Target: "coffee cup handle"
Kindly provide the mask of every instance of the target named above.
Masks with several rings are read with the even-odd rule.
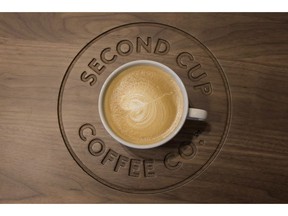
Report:
[[[192,120],[204,121],[207,117],[207,111],[200,109],[193,108],[189,108],[188,110],[188,114],[187,119]]]

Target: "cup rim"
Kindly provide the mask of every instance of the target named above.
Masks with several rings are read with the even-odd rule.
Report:
[[[107,132],[118,142],[124,145],[132,148],[141,149],[148,149],[160,146],[166,143],[172,139],[180,130],[183,126],[188,114],[188,105],[189,107],[188,99],[188,95],[185,87],[182,81],[178,75],[170,68],[162,63],[150,60],[135,60],[126,63],[120,66],[113,71],[107,78],[101,88],[98,100],[98,109],[100,118],[103,125]],[[140,64],[152,65],[160,68],[164,71],[168,73],[173,77],[180,89],[183,96],[184,103],[182,115],[177,127],[168,136],[161,140],[157,142],[150,144],[141,144],[141,145],[128,142],[117,135],[110,127],[105,118],[103,107],[103,100],[104,94],[109,84],[115,76],[126,68]]]

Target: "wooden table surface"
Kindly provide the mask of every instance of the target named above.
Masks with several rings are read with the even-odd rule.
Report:
[[[7,203],[288,203],[288,197],[288,73],[288,15],[284,13],[176,13],[134,13],[128,14],[80,13],[0,13],[0,172],[0,203]],[[70,64],[81,49],[95,37],[112,28],[134,22],[155,22],[173,26],[195,37],[215,56],[227,79],[227,86],[230,90],[231,111],[229,115],[230,124],[225,142],[218,155],[203,172],[185,184],[170,190],[149,194],[129,193],[106,186],[89,175],[77,164],[67,149],[60,131],[57,112],[59,91],[64,76]],[[210,106],[210,113],[218,107]],[[175,174],[171,180],[181,178]],[[218,83],[219,88],[224,88],[224,84]],[[143,179],[139,178],[139,186]],[[157,178],[153,180],[157,184]],[[212,135],[209,139],[214,140]]]

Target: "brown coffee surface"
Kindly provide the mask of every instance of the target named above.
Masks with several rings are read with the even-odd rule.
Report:
[[[124,140],[131,143],[140,145],[156,143],[164,139],[175,130],[178,125],[182,115],[184,103],[184,99],[182,95],[181,90],[172,76],[161,69],[157,67],[148,65],[136,65],[124,70],[114,77],[108,86],[104,95],[104,115],[108,124],[115,134]]]

